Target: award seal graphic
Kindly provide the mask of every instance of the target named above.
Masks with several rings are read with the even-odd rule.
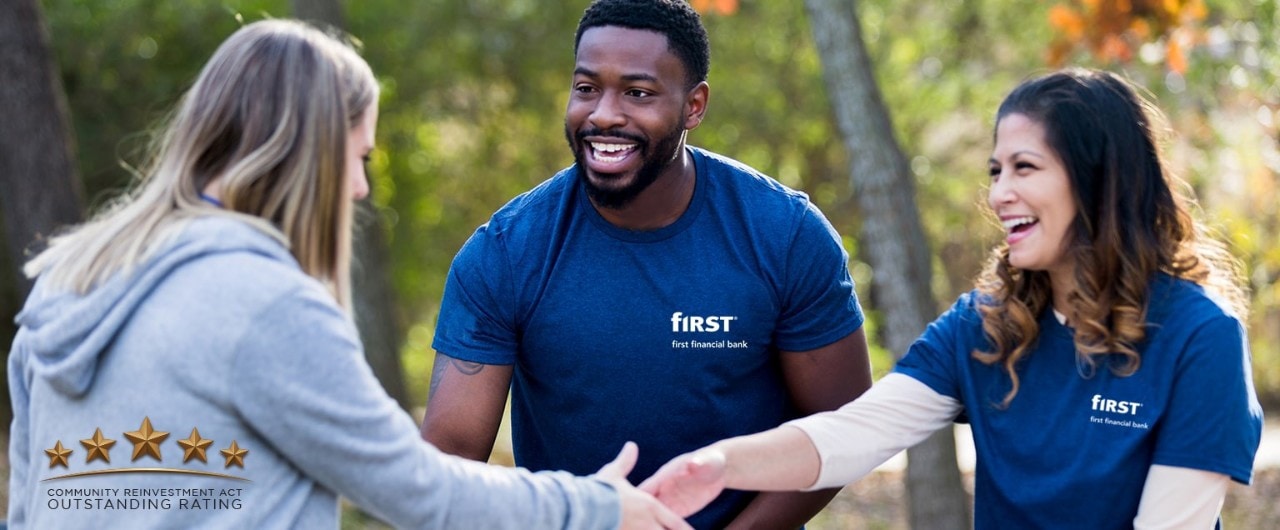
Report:
[[[144,417],[138,430],[121,433],[132,445],[131,463],[147,457],[163,463],[162,445],[170,436],[169,432],[156,430],[148,417]],[[244,481],[248,479],[230,474],[199,470],[165,467],[117,467],[113,468],[76,472],[44,478],[41,482],[78,477],[126,473],[165,473],[203,476]],[[177,439],[176,444],[183,450],[182,463],[187,465],[193,458],[208,464],[206,450],[215,445],[215,440],[203,438],[197,428],[193,427],[188,438]],[[79,441],[86,451],[85,464],[98,460],[111,464],[111,451],[117,440],[105,437],[100,428],[95,428],[93,436]],[[62,440],[57,440],[52,447],[44,450],[49,460],[49,468],[62,467],[70,471],[74,450],[64,446]],[[245,459],[250,452],[233,439],[227,446],[219,451],[225,459],[224,470],[234,467],[245,468]]]

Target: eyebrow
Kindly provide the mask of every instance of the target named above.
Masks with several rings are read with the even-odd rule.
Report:
[[[1035,157],[1042,160],[1046,160],[1048,158],[1046,156],[1027,150],[1021,150],[1010,154],[1008,158],[1013,158],[1019,155],[1025,155]],[[998,159],[994,157],[990,157],[988,161],[990,163],[999,163]]]
[[[638,73],[634,74],[627,74],[622,76],[622,80],[630,82],[643,81],[657,83],[659,82],[658,78],[649,74]],[[574,75],[581,75],[593,78],[599,78],[600,74],[588,68],[579,66],[574,71]]]

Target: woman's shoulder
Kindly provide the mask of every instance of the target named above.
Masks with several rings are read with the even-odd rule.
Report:
[[[942,315],[954,318],[959,318],[968,321],[975,321],[980,323],[982,319],[980,307],[985,306],[991,306],[997,303],[990,294],[981,292],[977,289],[973,289],[960,295],[948,311]]]
[[[305,274],[281,237],[270,229],[240,219],[221,216],[210,216],[192,220],[159,260],[172,262],[172,269],[165,283],[180,290],[187,291],[214,298],[233,297],[246,302],[257,299],[273,298],[284,292],[304,290],[324,290],[320,282]]]
[[[1228,303],[1211,290],[1190,280],[1159,274],[1151,281],[1148,302],[1148,321],[1153,324],[1170,325],[1175,324],[1180,327],[1193,327],[1221,319],[1240,320]]]

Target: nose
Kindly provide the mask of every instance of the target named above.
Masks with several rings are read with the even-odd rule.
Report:
[[[603,130],[608,130],[615,127],[618,127],[626,123],[626,114],[622,108],[619,95],[611,91],[605,91],[600,97],[588,117],[588,121],[596,128]]]
[[[1000,205],[1005,204],[1010,204],[1016,200],[1016,194],[1012,182],[1012,175],[1008,175],[1003,172],[992,181],[988,190],[988,202],[990,207],[994,210]]]
[[[368,196],[369,192],[369,184],[367,178],[367,176],[364,171],[358,171],[352,178],[349,184],[351,191],[352,199],[356,201],[362,200]]]

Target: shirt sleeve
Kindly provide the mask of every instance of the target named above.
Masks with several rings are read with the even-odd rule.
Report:
[[[280,451],[301,472],[323,486],[347,498],[398,528],[615,528],[621,515],[618,498],[612,487],[600,481],[559,472],[530,473],[526,470],[496,467],[444,454],[420,438],[413,420],[382,390],[364,359],[353,324],[318,287],[286,294],[255,316],[260,323],[239,340],[233,374],[234,404],[245,421],[274,447],[297,449]]]
[[[908,351],[895,365],[894,372],[905,374],[923,383],[939,394],[959,400],[962,399],[959,381],[961,359],[967,360],[969,352],[957,350],[967,349],[970,341],[962,340],[960,335],[975,329],[981,332],[981,320],[973,304],[976,294],[970,293],[963,296],[948,310],[927,326],[923,334],[909,347]]]
[[[451,357],[484,364],[515,364],[518,345],[517,307],[510,268],[499,235],[487,224],[478,229],[468,240],[452,262],[446,281],[433,342],[434,349]]]
[[[857,330],[863,323],[864,317],[854,290],[854,284],[848,269],[848,256],[836,231],[818,209],[810,202],[801,215],[794,238],[788,250],[782,311],[773,341],[783,351],[807,351],[831,344]]]
[[[1152,465],[1144,485],[1138,512],[1133,524],[1135,530],[1169,530],[1193,528],[1205,529],[1214,527],[1218,520],[1230,480],[1226,475],[1187,468]]]
[[[29,441],[29,407],[30,399],[28,382],[26,376],[26,353],[19,350],[21,342],[15,339],[12,348],[8,364],[8,380],[13,417],[9,435],[9,490],[7,524],[14,528],[23,528],[27,523],[28,502],[32,494],[30,481],[31,449]]]
[[[956,399],[941,395],[922,383],[906,375],[892,373],[885,376],[862,396],[834,411],[812,415],[785,423],[801,430],[811,439],[820,456],[820,470],[818,480],[807,491],[844,486],[861,478],[899,452],[920,442],[936,431],[949,425],[963,407]]]
[[[1246,485],[1251,481],[1253,460],[1261,439],[1262,413],[1252,381],[1251,357],[1243,325],[1236,319],[1229,316],[1220,316],[1212,319],[1192,333],[1180,357],[1166,412],[1158,425],[1153,463],[1167,466],[1197,469],[1224,474]]]

